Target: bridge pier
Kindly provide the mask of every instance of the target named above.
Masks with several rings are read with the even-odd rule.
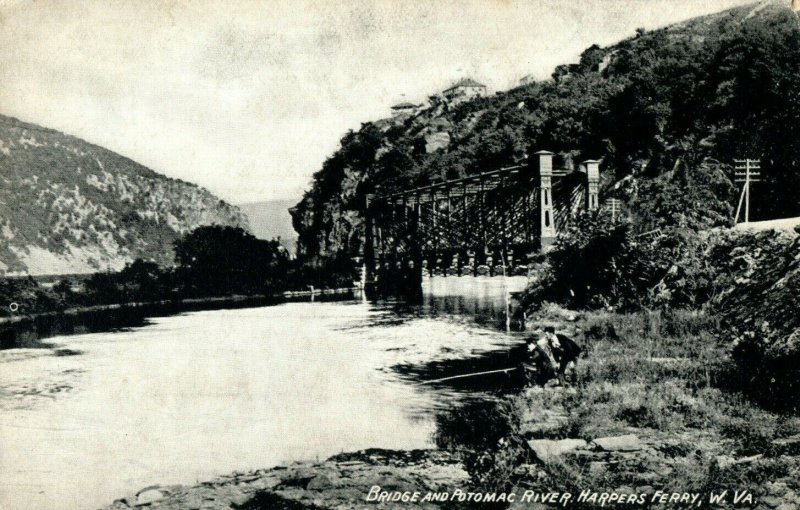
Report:
[[[583,163],[586,169],[587,181],[587,197],[586,206],[587,210],[597,210],[599,207],[599,179],[600,175],[599,168],[599,160],[588,160]]]
[[[541,151],[534,153],[537,157],[540,194],[539,204],[540,222],[540,238],[541,246],[543,250],[547,249],[555,241],[556,233],[554,211],[552,197],[553,157],[554,153],[547,151]]]

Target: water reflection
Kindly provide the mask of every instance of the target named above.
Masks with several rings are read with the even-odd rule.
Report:
[[[436,413],[466,400],[489,397],[505,384],[500,379],[489,385],[486,379],[427,385],[419,383],[451,374],[499,366],[511,361],[509,353],[521,340],[494,327],[504,311],[503,281],[460,282],[473,287],[471,292],[455,288],[461,279],[452,278],[446,286],[434,281],[422,303],[383,302],[293,303],[265,307],[193,312],[147,319],[142,325],[121,330],[49,338],[52,349],[9,349],[0,354],[0,508],[63,509],[98,507],[137,488],[157,483],[193,483],[232,471],[261,468],[297,460],[311,460],[369,447],[404,449],[432,447]]]

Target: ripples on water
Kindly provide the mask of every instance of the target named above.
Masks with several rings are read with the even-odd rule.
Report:
[[[0,508],[50,510],[97,507],[136,489],[155,483],[194,483],[229,471],[261,468],[291,461],[321,459],[336,453],[370,447],[405,449],[431,446],[435,412],[467,399],[488,395],[502,384],[481,379],[446,385],[422,385],[418,382],[509,363],[508,351],[522,340],[496,329],[503,321],[505,302],[502,279],[452,279],[448,282],[431,282],[422,305],[399,302],[290,303],[270,307],[194,312],[150,319],[140,327],[119,331],[50,338],[51,348],[0,350]]]

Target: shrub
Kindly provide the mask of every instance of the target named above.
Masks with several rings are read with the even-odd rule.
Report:
[[[751,381],[750,391],[764,402],[776,406],[798,409],[800,392],[800,316],[797,312],[800,307],[800,236],[773,232],[721,235],[713,256],[721,262],[720,279],[721,292],[713,302],[713,309],[721,317],[721,334],[730,340],[733,357],[737,361],[745,379]]]

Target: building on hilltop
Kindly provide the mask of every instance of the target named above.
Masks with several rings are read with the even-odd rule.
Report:
[[[443,91],[442,94],[446,99],[452,103],[457,103],[476,97],[481,97],[487,95],[487,87],[484,85],[470,78],[466,78],[459,81],[449,88]]]
[[[393,115],[410,114],[415,114],[422,106],[422,105],[410,103],[411,102],[402,102],[391,107],[392,113]]]

